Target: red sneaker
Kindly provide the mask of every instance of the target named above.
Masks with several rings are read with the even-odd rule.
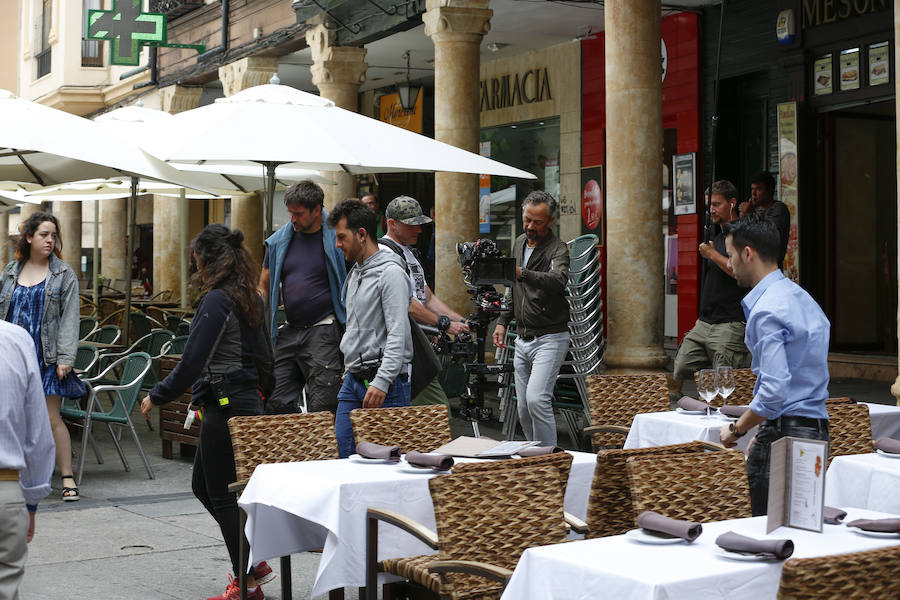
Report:
[[[223,594],[218,596],[208,598],[207,600],[240,600],[240,588],[238,579],[229,574],[228,577],[229,581]],[[247,600],[264,600],[264,596],[260,587],[258,587],[253,591],[248,591]]]
[[[257,584],[262,585],[270,582],[276,578],[272,568],[268,565],[266,561],[262,561],[254,567],[254,574]]]

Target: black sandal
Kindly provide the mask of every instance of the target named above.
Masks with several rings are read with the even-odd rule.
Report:
[[[62,492],[62,500],[68,502],[77,501],[80,499],[80,495],[79,490],[77,486],[73,487],[66,487],[63,483]],[[70,474],[71,475],[61,475],[61,482],[68,478],[73,480],[73,482],[75,481],[74,476]]]

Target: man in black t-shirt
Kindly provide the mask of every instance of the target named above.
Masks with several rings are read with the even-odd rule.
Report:
[[[744,342],[745,322],[741,301],[748,290],[739,287],[729,267],[725,246],[725,236],[720,227],[735,219],[736,187],[726,179],[714,183],[711,189],[710,211],[716,233],[712,243],[701,243],[698,250],[703,258],[703,279],[699,319],[682,341],[675,358],[674,376],[679,388],[683,380],[692,379],[695,371],[705,368],[721,366],[731,366],[735,368],[750,367],[751,355]]]

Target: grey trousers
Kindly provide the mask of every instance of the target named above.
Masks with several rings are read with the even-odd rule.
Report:
[[[7,600],[15,600],[19,598],[18,590],[24,575],[24,570],[27,553],[27,545],[26,541],[29,519],[19,482],[15,481],[0,481],[0,599]]]
[[[310,412],[326,411],[335,412],[337,408],[337,395],[342,382],[343,359],[339,349],[342,334],[340,325],[336,321],[331,324],[298,329],[286,325],[279,330],[276,343],[274,368],[276,383],[274,392],[266,405],[266,413],[296,413],[301,392],[305,385],[307,394],[307,407]]]
[[[518,417],[527,440],[539,440],[543,446],[552,446],[557,444],[557,430],[552,405],[554,388],[559,371],[569,346],[569,332],[561,332],[537,337],[530,341],[525,341],[520,338],[516,340],[514,362]]]

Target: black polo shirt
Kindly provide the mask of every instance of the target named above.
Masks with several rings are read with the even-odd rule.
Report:
[[[712,259],[703,259],[704,272],[701,296],[700,320],[712,324],[740,321],[746,321],[740,302],[749,290],[738,286],[737,281],[731,276],[722,271]],[[720,232],[713,240],[715,250],[726,257],[725,235]]]

